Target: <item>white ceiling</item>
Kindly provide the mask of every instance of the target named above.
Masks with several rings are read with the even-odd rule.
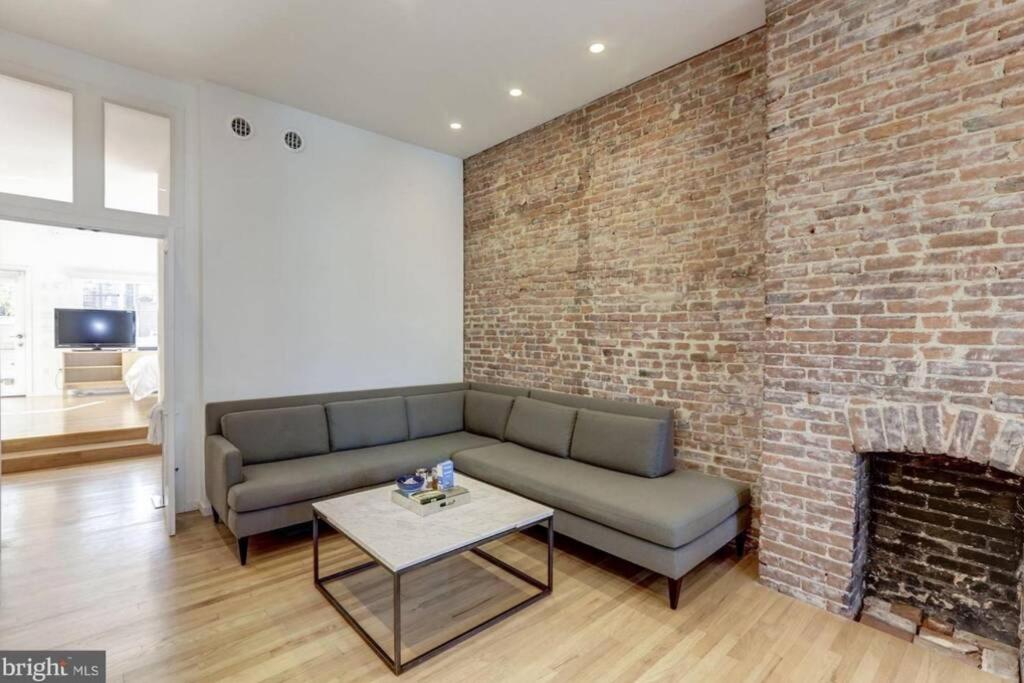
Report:
[[[763,25],[765,0],[0,0],[0,27],[119,63],[175,78],[209,80],[390,136],[464,158],[648,75]],[[608,45],[604,54],[590,55],[587,46],[598,40]],[[525,94],[517,99],[507,95],[511,87],[521,87]],[[463,123],[461,131],[449,130],[451,120]]]

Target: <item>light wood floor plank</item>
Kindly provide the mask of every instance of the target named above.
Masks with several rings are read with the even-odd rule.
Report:
[[[3,533],[0,566],[0,642],[4,648],[74,648],[106,650],[111,681],[389,681],[393,676],[312,586],[309,530],[302,528],[253,538],[248,567],[238,566],[231,534],[195,512],[180,516],[177,536],[169,540],[148,498],[160,489],[160,458],[145,458],[4,476],[0,481]],[[757,581],[755,555],[738,562],[724,550],[686,578],[678,611],[668,610],[665,579],[561,537],[557,542],[555,594],[403,675],[406,682],[442,678],[463,682],[512,681],[960,681],[996,681],[959,663],[764,588]],[[461,555],[409,578],[406,622],[411,636],[402,649],[415,651],[487,612],[528,594],[524,586],[477,559]],[[342,589],[361,597],[360,611],[385,636],[389,623],[390,578],[368,574]],[[493,553],[542,577],[545,547],[541,538],[522,535],[492,545]],[[359,551],[336,534],[324,538],[322,559],[326,567],[345,567],[363,560]]]
[[[0,440],[15,439],[148,426],[148,414],[158,399],[154,396],[135,401],[128,393],[107,395],[73,396],[64,394],[22,397],[5,397],[0,400]],[[59,441],[51,444],[40,444],[40,448],[65,444]]]

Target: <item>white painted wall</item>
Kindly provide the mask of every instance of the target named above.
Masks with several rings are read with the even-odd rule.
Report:
[[[205,401],[454,381],[462,379],[462,161],[216,85],[200,85],[203,315],[203,392]],[[227,123],[233,115],[244,115],[253,124],[255,135],[246,141],[231,136]],[[285,129],[296,128],[305,139],[305,150],[298,154],[285,149],[280,137]]]
[[[29,319],[26,326],[30,365],[29,395],[61,394],[60,372],[62,350],[55,348],[54,327],[54,308],[80,308],[83,304],[74,282],[80,278],[157,285],[158,240],[150,238],[32,225],[0,220],[0,267],[26,271],[29,306]]]
[[[92,227],[108,231],[167,238],[170,244],[174,339],[175,396],[170,410],[174,433],[176,506],[180,513],[203,504],[203,403],[222,399],[460,380],[462,376],[462,161],[221,87],[170,80],[0,29],[0,73],[62,87],[75,95],[75,204],[0,194],[0,218],[41,224]],[[169,218],[112,211],[103,208],[102,98],[172,116],[172,198]],[[240,112],[250,117],[258,133],[244,143],[226,136],[227,117]],[[307,150],[297,155],[282,148],[279,137],[285,127],[296,127],[306,138]]]

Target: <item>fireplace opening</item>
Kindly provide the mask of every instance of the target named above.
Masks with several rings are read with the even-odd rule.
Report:
[[[957,633],[975,634],[1018,649],[1021,629],[1020,571],[1024,541],[1024,483],[1019,476],[958,458],[881,453],[869,455],[869,536],[865,583],[866,605],[878,600],[918,608],[932,623],[951,626]]]

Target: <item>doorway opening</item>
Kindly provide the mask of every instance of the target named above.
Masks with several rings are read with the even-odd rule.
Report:
[[[5,221],[0,221],[0,470],[6,488],[31,481],[53,481],[53,470],[126,460],[116,471],[128,473],[139,497],[151,506],[162,506],[161,308],[163,243],[159,239]],[[133,476],[146,471],[155,476]],[[138,462],[134,468],[126,459]]]

